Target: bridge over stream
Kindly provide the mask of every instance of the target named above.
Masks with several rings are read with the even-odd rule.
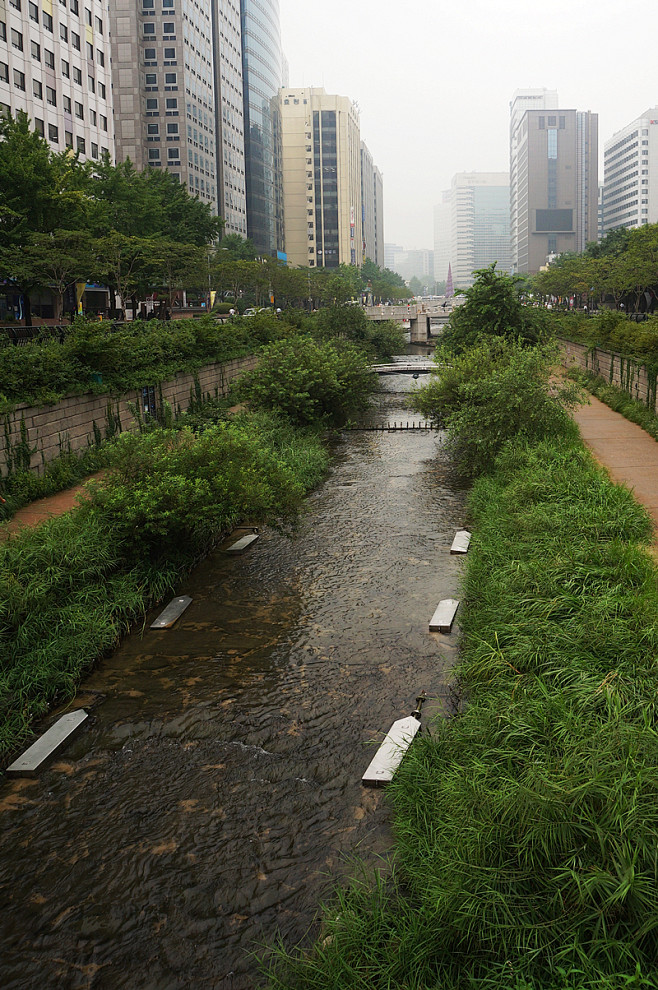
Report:
[[[429,341],[432,335],[432,327],[438,333],[441,327],[449,323],[452,308],[449,304],[444,308],[444,304],[434,303],[411,303],[407,304],[386,306],[382,305],[365,307],[365,312],[368,319],[375,321],[391,320],[399,322],[409,321],[411,336],[411,343],[423,343]]]

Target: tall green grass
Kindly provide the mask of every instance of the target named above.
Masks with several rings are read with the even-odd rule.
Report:
[[[325,936],[307,953],[277,949],[268,967],[271,988],[465,988],[496,990],[606,990],[658,986],[658,590],[656,569],[646,547],[652,531],[647,514],[624,488],[612,485],[573,436],[532,445],[508,444],[490,475],[477,480],[469,500],[473,535],[462,588],[462,653],[456,675],[466,702],[460,715],[431,724],[431,733],[418,736],[389,789],[396,838],[393,872],[385,878],[355,879],[326,912]]]

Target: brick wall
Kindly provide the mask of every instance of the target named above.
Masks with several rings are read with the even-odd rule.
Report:
[[[567,368],[574,365],[583,370],[588,370],[628,393],[631,397],[658,411],[656,399],[656,382],[655,375],[650,375],[645,367],[632,359],[598,348],[591,349],[586,345],[561,339],[564,363]]]
[[[36,406],[19,405],[14,412],[5,417],[0,432],[0,472],[6,473],[7,436],[12,447],[21,441],[21,425],[24,420],[28,443],[33,451],[30,465],[32,470],[40,471],[43,465],[59,455],[64,450],[78,451],[93,443],[95,435],[94,424],[104,440],[111,427],[111,421],[118,422],[120,429],[134,431],[139,427],[134,411],[142,407],[142,392],[136,390],[122,395],[107,395],[87,394],[69,397],[52,406]],[[201,369],[196,375],[204,398],[227,395],[231,382],[243,372],[254,367],[257,359],[251,356],[220,364],[212,364]],[[187,409],[196,389],[194,375],[185,373],[155,387],[156,403],[160,405],[160,398],[169,403],[174,411]]]

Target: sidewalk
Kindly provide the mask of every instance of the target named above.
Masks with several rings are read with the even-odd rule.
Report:
[[[652,518],[654,527],[658,533],[658,443],[637,425],[630,422],[594,397],[590,395],[590,405],[579,406],[572,415],[579,428],[583,440],[599,463],[605,468],[613,481],[625,485],[631,489],[637,501],[646,507]]]

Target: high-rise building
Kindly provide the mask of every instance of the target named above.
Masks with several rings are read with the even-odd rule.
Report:
[[[605,143],[604,152],[603,235],[618,227],[631,228],[658,221],[658,106],[650,109],[617,132]]]
[[[242,52],[242,74],[243,78],[247,231],[257,250],[267,255],[274,255],[284,247],[280,178],[278,122],[276,118],[279,90],[282,84],[283,71],[278,0],[241,0]]]
[[[403,246],[389,242],[384,244],[384,267],[392,271],[395,271],[395,259],[397,254],[404,251]]]
[[[361,148],[358,111],[349,98],[328,94],[321,88],[288,88],[280,90],[279,109],[281,136],[283,206],[286,251],[289,261],[295,265],[333,268],[342,263],[361,264],[363,247],[361,195]]]
[[[407,282],[416,277],[428,290],[434,285],[434,266],[433,251],[426,249],[411,249],[396,252],[393,264],[393,270]]]
[[[0,112],[26,112],[34,128],[58,151],[70,148],[79,153],[81,160],[97,159],[107,152],[114,162],[114,136],[110,48],[110,28],[106,5],[100,0],[66,0],[34,3],[29,0],[8,0],[0,5]]]
[[[362,262],[368,258],[380,267],[383,267],[384,257],[383,226],[383,181],[379,169],[374,165],[372,156],[362,140],[361,145],[361,192],[362,244]]]
[[[444,193],[443,203],[435,209],[435,250],[439,263],[435,268],[436,278],[441,281],[447,279],[447,270],[450,263],[455,286],[468,289],[473,283],[473,272],[495,262],[502,273],[510,271],[510,225],[509,221],[510,201],[509,175],[505,173],[490,173],[469,172],[455,174],[450,190]]]
[[[547,109],[522,109],[515,100],[512,106],[510,196],[512,256],[512,269],[516,272],[536,272],[547,263],[548,257],[565,251],[582,252],[589,241],[597,240],[598,184],[598,115],[588,111],[564,110],[554,107]]]
[[[226,0],[211,0],[215,99],[216,116],[214,124],[217,171],[218,214],[225,220],[224,233],[247,236],[247,220],[244,135],[244,99],[242,69],[242,30],[239,4]]]
[[[149,167],[166,169],[216,212],[217,196],[214,87],[211,10],[210,0],[138,0],[114,0],[110,7],[117,160],[130,159],[139,170]]]
[[[518,160],[521,123],[526,110],[556,110],[558,106],[558,91],[544,88],[516,90],[510,103],[510,232],[512,268],[518,272],[518,258],[521,216],[523,212],[523,205],[518,202],[519,189]]]

